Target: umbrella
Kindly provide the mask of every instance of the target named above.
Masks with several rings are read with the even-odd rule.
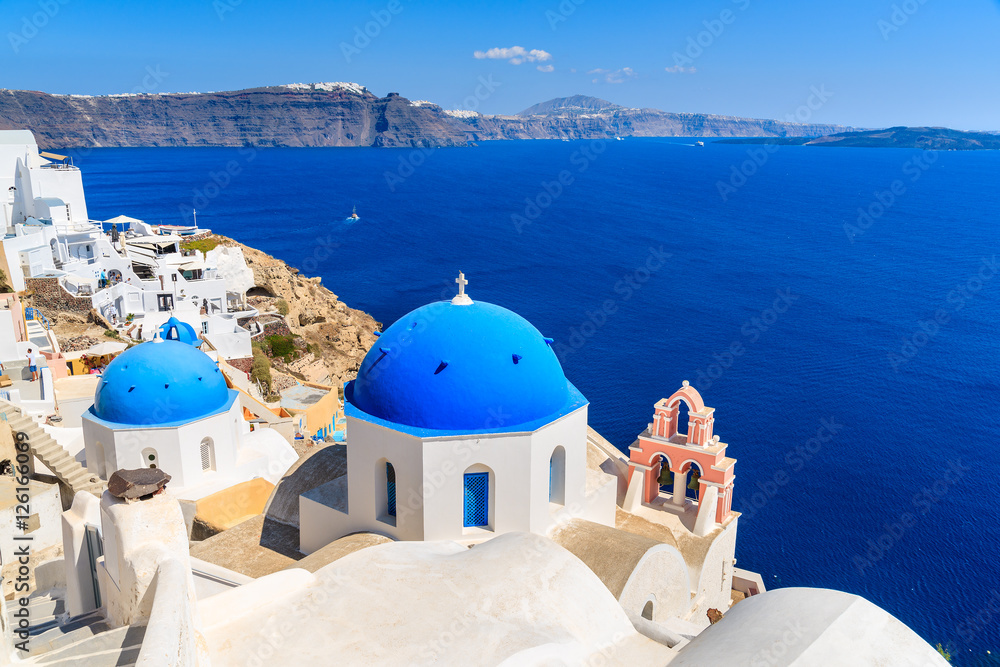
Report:
[[[90,347],[87,351],[87,355],[102,356],[120,353],[128,347],[127,343],[111,342],[102,342]]]

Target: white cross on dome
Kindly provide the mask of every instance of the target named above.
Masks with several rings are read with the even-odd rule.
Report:
[[[458,277],[455,281],[459,286],[459,292],[452,300],[452,305],[471,305],[474,303],[471,299],[465,292],[465,287],[468,283],[463,272],[461,270]]]

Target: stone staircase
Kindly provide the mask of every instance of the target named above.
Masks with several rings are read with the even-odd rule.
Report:
[[[97,611],[70,619],[66,618],[62,599],[43,594],[31,598],[28,608],[30,616],[29,637],[29,651],[27,655],[18,652],[18,656],[29,664],[66,667],[107,667],[135,665],[145,632],[145,626],[132,626],[112,629]],[[17,627],[13,616],[15,606],[8,604],[8,615]]]
[[[19,407],[5,401],[0,401],[0,411],[16,436],[19,431],[27,434],[32,453],[64,484],[70,489],[72,498],[77,492],[86,491],[100,497],[107,484],[96,475],[85,468],[48,434],[30,417],[23,414]]]

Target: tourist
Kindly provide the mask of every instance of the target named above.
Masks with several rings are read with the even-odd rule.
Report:
[[[27,356],[29,365],[29,369],[32,375],[30,382],[35,382],[38,378],[37,353],[34,353],[30,347],[27,351]]]

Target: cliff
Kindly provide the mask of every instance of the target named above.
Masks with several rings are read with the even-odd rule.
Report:
[[[258,309],[264,312],[272,308],[279,309],[278,300],[285,300],[288,310],[284,318],[292,334],[301,336],[308,347],[308,352],[285,368],[278,369],[292,372],[306,380],[326,382],[337,386],[354,377],[366,353],[376,340],[375,331],[381,330],[381,324],[368,314],[349,307],[327,288],[322,285],[320,277],[304,277],[298,270],[263,252],[222,236],[214,236],[223,245],[241,247],[247,264],[253,272],[256,286],[252,293],[264,296],[253,297]]]
[[[674,113],[648,108],[639,109],[623,107],[598,98],[582,96],[559,98],[533,106],[515,115],[507,116],[495,116],[450,112],[469,127],[469,138],[473,141],[507,139],[595,139],[615,137],[665,137],[676,136],[699,137],[814,137],[845,131],[848,127],[837,125],[814,125],[763,119],[753,119],[706,114]]]
[[[229,92],[112,95],[106,96],[55,95],[34,91],[0,90],[0,129],[30,129],[41,145],[49,147],[270,146],[313,147],[350,146],[400,147],[464,146],[469,141],[528,139],[584,139],[674,136],[730,137],[765,136],[773,137],[822,136],[846,130],[844,126],[803,124],[703,114],[672,113],[654,109],[626,108],[598,98],[579,96],[549,100],[515,115],[483,115],[466,111],[445,111],[434,103],[411,101],[392,92],[382,99],[356,83],[315,83],[256,88]]]
[[[0,129],[30,129],[40,145],[54,147],[217,146],[395,146],[410,147],[466,145],[465,131],[435,105],[415,104],[394,93],[380,99],[358,84],[298,84],[215,93],[145,94],[102,96],[52,95],[36,91],[0,90]]]
[[[785,145],[795,145],[837,147],[911,148],[927,150],[1000,150],[1000,135],[986,132],[967,132],[943,128],[919,127],[893,127],[888,129],[838,133],[814,138],[802,137],[771,140],[766,138],[721,140],[716,143],[741,144],[775,143]]]

